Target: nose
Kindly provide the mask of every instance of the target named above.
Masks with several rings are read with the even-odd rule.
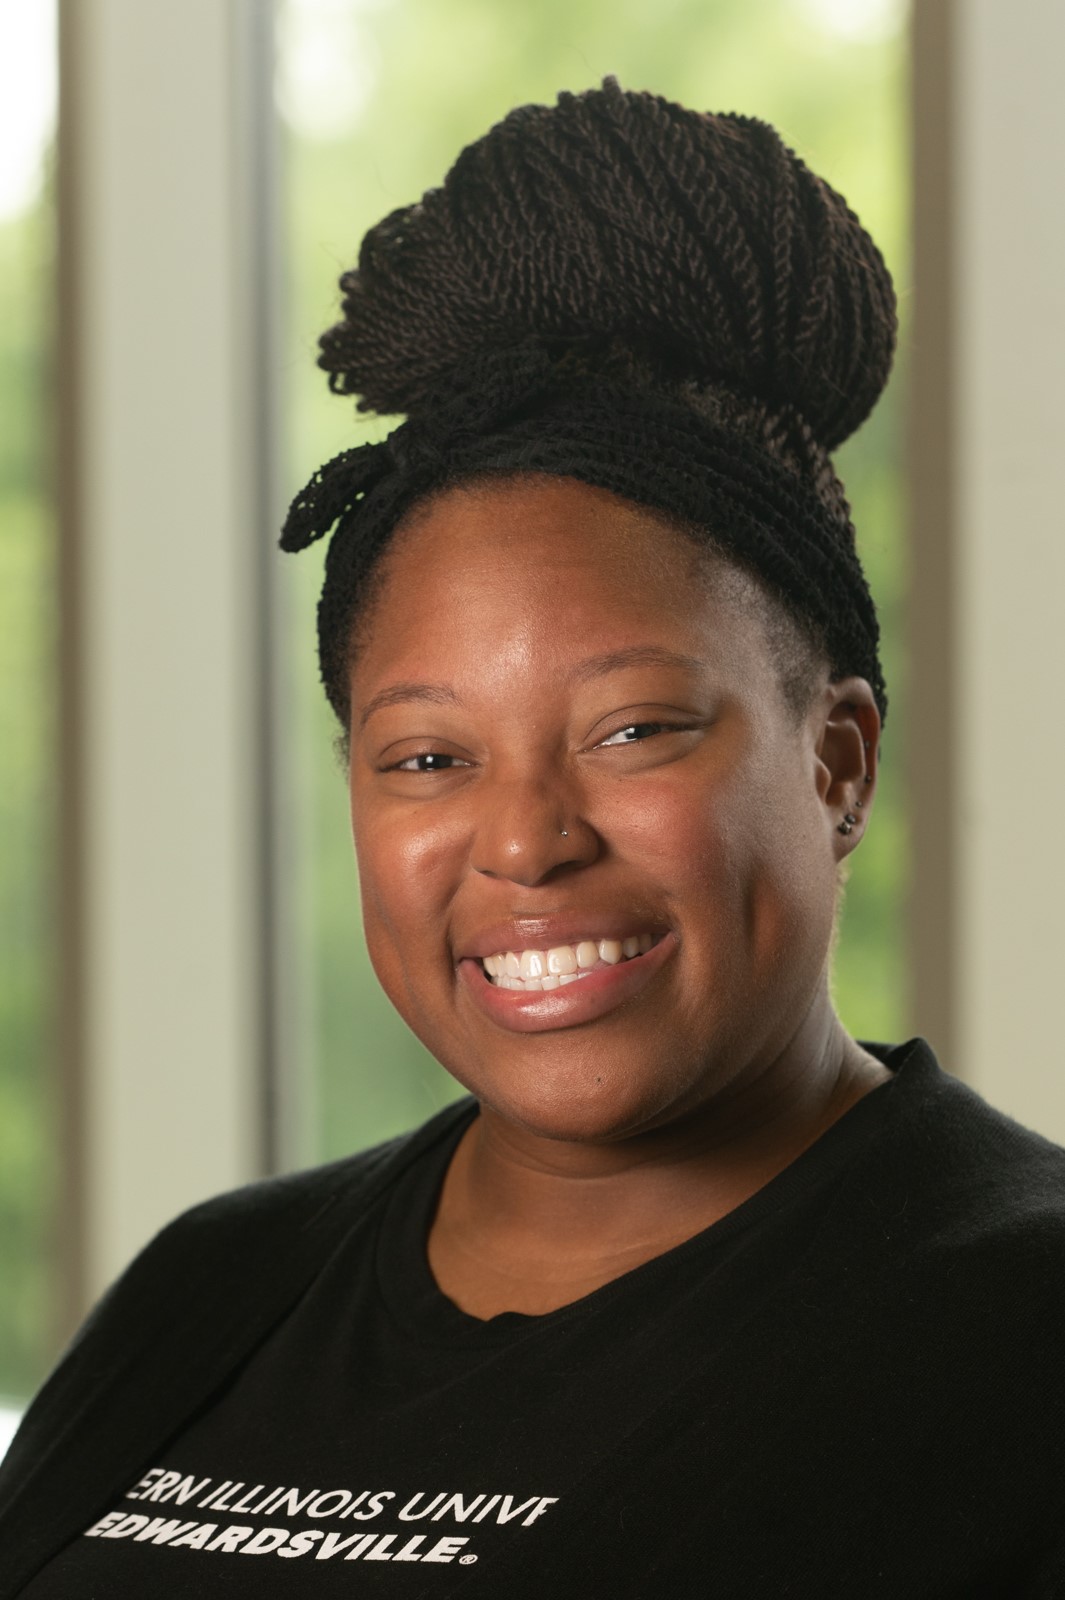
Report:
[[[482,793],[470,861],[476,871],[488,877],[505,879],[525,887],[534,887],[562,871],[589,864],[598,856],[601,846],[596,830],[583,818],[577,796],[569,793],[567,785],[540,781],[515,781],[491,786]]]

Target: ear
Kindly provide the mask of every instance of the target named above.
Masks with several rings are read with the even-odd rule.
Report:
[[[829,683],[817,703],[815,731],[815,765],[817,789],[825,809],[826,822],[830,824],[837,861],[856,848],[868,825],[876,788],[881,721],[872,688],[864,678],[850,677]]]

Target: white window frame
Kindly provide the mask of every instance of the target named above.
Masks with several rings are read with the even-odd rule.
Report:
[[[273,224],[273,5],[249,0],[61,0],[59,399],[61,475],[62,1058],[65,1094],[64,1321],[68,1328],[156,1229],[195,1200],[260,1175],[275,1163],[279,1017],[275,849],[276,763],[273,750],[276,604],[271,577],[279,516],[273,479],[277,244]]]

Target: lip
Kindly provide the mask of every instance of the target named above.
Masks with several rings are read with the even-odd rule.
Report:
[[[573,945],[584,940],[599,942],[605,939],[621,940],[631,935],[650,931],[658,940],[666,931],[661,921],[649,916],[641,920],[639,913],[616,914],[575,911],[555,914],[514,918],[482,929],[468,939],[456,942],[459,961],[470,959],[481,960],[488,956],[526,950],[545,950],[562,945]]]
[[[528,992],[500,989],[487,980],[477,956],[465,956],[458,964],[459,980],[471,1001],[490,1021],[511,1032],[531,1033],[578,1026],[596,1020],[638,995],[655,977],[676,951],[679,943],[674,933],[668,931],[646,954],[629,958],[605,970],[596,970],[572,984],[547,992]],[[486,948],[487,955],[514,948],[514,944]],[[536,943],[517,948],[539,948]],[[598,937],[613,937],[607,931]],[[559,937],[557,943],[571,942]]]

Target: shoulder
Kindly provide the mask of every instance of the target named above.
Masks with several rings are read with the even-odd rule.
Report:
[[[113,1409],[130,1392],[151,1394],[157,1410],[161,1393],[189,1389],[188,1410],[295,1303],[347,1233],[418,1157],[449,1136],[472,1114],[476,1104],[468,1098],[444,1109],[417,1130],[327,1165],[248,1184],[196,1205],[175,1218],[146,1245],[93,1308],[33,1402],[0,1471],[0,1496],[29,1471],[47,1441],[59,1441],[84,1418]],[[175,1421],[185,1414],[174,1397]]]
[[[243,1322],[295,1297],[317,1272],[334,1246],[415,1159],[451,1134],[476,1106],[468,1097],[443,1109],[417,1129],[331,1163],[250,1183],[196,1204],[174,1218],[146,1244],[104,1294],[81,1325],[41,1394],[45,1393],[57,1377],[108,1357],[113,1341],[126,1345],[164,1339],[175,1323],[187,1323],[197,1309],[209,1305],[215,1318],[232,1305]]]
[[[1021,1483],[1035,1505],[1034,1473],[1059,1485],[1065,1465],[1065,1365],[1061,1360],[1061,1330],[1065,1320],[1065,1149],[1014,1121],[940,1068],[924,1040],[900,1065],[898,1079],[866,1096],[862,1144],[789,1297],[789,1312],[804,1329],[805,1350],[834,1381],[830,1407],[844,1394],[843,1416],[862,1416],[870,1437],[901,1441],[911,1459],[936,1464],[941,1481],[968,1482],[976,1504],[980,1470],[989,1483]]]
[[[945,1231],[985,1235],[1016,1228],[1059,1229],[1065,1221],[1065,1149],[990,1105],[977,1091],[943,1069],[926,1041],[918,1038],[890,1050],[889,1058],[895,1058],[897,1081],[886,1090],[896,1101],[885,1119],[884,1160],[892,1166],[892,1189],[899,1194],[927,1199]]]
[[[440,1111],[418,1128],[351,1155],[329,1163],[251,1182],[192,1206],[166,1225],[135,1259],[126,1273],[163,1267],[172,1271],[177,1257],[193,1256],[202,1269],[205,1260],[232,1263],[239,1253],[266,1251],[275,1259],[291,1247],[303,1255],[312,1241],[320,1238],[326,1245],[336,1233],[350,1226],[419,1156],[447,1137],[476,1109],[471,1097],[466,1097]]]
[[[934,1070],[925,1074],[925,1093],[916,1099],[906,1120],[915,1159],[915,1183],[923,1182],[929,1200],[935,1200],[943,1231],[955,1238],[1027,1235],[1035,1239],[1065,1239],[1065,1148],[1024,1126],[989,1103],[971,1087],[941,1071],[933,1061]]]
[[[990,1339],[1022,1324],[1050,1351],[1057,1348],[1065,1312],[1065,1149],[989,1105],[978,1093],[941,1069],[926,1042],[919,1039],[901,1066],[898,1081],[883,1091],[897,1102],[885,1115],[860,1178],[856,1204],[865,1217],[865,1241],[876,1253],[903,1315],[907,1306],[927,1319],[956,1318],[968,1341],[981,1342],[981,1328]]]

